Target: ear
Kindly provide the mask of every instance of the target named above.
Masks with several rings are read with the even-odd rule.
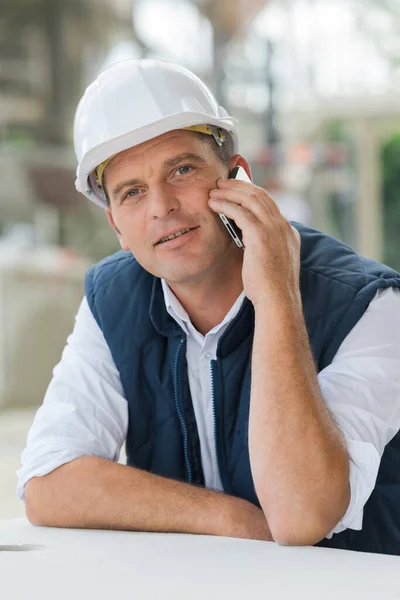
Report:
[[[115,223],[111,210],[108,206],[106,209],[107,218],[110,225],[115,232],[116,234],[122,249],[128,251],[126,250],[130,250],[129,246],[124,243],[122,234]]]
[[[244,169],[251,180],[253,180],[249,163],[247,161],[243,156],[239,154],[235,154],[231,159],[229,165],[229,169],[230,171],[235,168],[235,167],[240,166]]]

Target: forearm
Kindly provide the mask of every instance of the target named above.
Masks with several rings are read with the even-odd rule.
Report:
[[[243,521],[243,511],[256,509],[243,500],[170,479],[160,477],[144,471],[122,465],[97,457],[82,457],[62,466],[46,476],[34,478],[27,483],[25,490],[27,516],[32,523],[47,526],[81,528],[190,533],[196,534],[229,535],[236,537],[247,537],[244,527],[242,536],[239,521]],[[270,539],[265,536],[265,526],[261,523],[259,539]],[[235,512],[241,515],[235,525]]]
[[[321,395],[307,333],[299,300],[283,300],[277,297],[264,305],[256,307],[256,317],[252,364],[252,384],[249,429],[250,458],[255,485],[263,510],[275,539],[290,543],[314,543],[329,533],[345,513],[350,499],[349,480],[349,463],[346,448],[340,431],[330,415]]]

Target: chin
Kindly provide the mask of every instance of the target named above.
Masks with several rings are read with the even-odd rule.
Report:
[[[188,272],[184,273],[180,272],[181,273],[165,273],[158,276],[162,278],[168,283],[179,285],[183,285],[192,283],[198,279],[199,275],[198,273]]]
[[[168,271],[165,270],[163,273],[158,275],[158,277],[161,277],[171,284],[180,285],[188,284],[192,284],[201,280],[202,278],[207,277],[210,270],[210,265],[208,264],[190,268],[186,265],[184,269],[176,269]]]

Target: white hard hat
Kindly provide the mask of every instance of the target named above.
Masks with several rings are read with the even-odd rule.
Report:
[[[236,122],[216,100],[205,84],[196,76],[188,70],[174,63],[153,59],[129,59],[114,64],[101,72],[97,78],[86,90],[77,108],[74,125],[74,146],[78,161],[76,185],[77,190],[102,207],[108,206],[103,193],[96,180],[95,169],[108,159],[118,153],[169,131],[204,124],[223,130],[233,137],[233,153],[237,152]]]

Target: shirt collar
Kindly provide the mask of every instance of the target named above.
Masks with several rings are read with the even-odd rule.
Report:
[[[186,333],[188,335],[191,329],[195,330],[189,316],[182,305],[164,279],[161,279],[162,287],[166,309],[169,314],[182,328]],[[243,290],[231,308],[222,321],[211,330],[208,334],[215,333],[223,326],[232,321],[239,311],[243,303],[245,297],[245,293]]]

